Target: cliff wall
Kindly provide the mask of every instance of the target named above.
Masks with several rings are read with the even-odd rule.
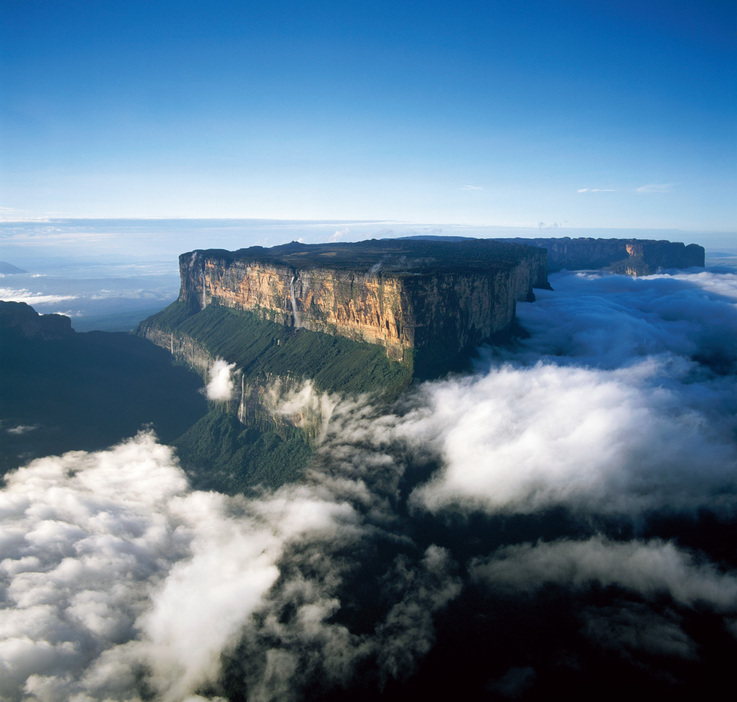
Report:
[[[355,244],[356,258],[365,262],[346,265],[343,248],[294,246],[278,257],[265,256],[263,249],[249,249],[234,253],[213,250],[191,252],[180,256],[181,289],[179,299],[195,313],[213,303],[254,313],[261,318],[287,326],[331,334],[385,347],[389,358],[404,361],[410,352],[442,350],[444,355],[458,353],[508,329],[514,317],[516,299],[533,300],[532,286],[547,287],[545,252],[524,246],[497,249],[485,242],[474,248],[455,245],[448,253],[456,258],[438,260],[436,246],[414,243],[387,250]],[[329,266],[330,257],[335,259],[335,267]]]
[[[563,269],[574,270],[607,268],[613,272],[636,276],[655,273],[660,269],[678,269],[694,267],[705,267],[705,252],[703,247],[695,244],[686,245],[679,242],[630,239],[565,238],[505,239],[511,243],[523,243],[545,249],[548,255],[548,270],[552,272]]]

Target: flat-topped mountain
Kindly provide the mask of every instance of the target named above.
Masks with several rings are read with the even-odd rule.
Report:
[[[250,312],[265,320],[292,327],[341,336],[356,341],[383,346],[391,360],[409,362],[418,354],[458,354],[509,329],[514,317],[516,300],[534,300],[533,287],[548,287],[545,251],[500,241],[471,239],[458,242],[395,240],[374,240],[357,243],[305,245],[296,243],[270,248],[254,247],[233,252],[218,250],[193,251],[180,256],[181,289],[179,300],[193,313],[213,304]]]
[[[330,414],[330,393],[351,394],[371,393],[377,400],[392,401],[416,378],[432,378],[463,367],[478,344],[511,334],[518,300],[534,300],[533,287],[548,287],[545,250],[497,241],[468,239],[461,242],[385,240],[305,246],[296,242],[271,248],[254,247],[237,251],[201,250],[180,255],[181,290],[178,301],[141,323],[137,331],[209,379],[217,367],[228,376],[229,390],[210,403],[211,411],[176,442],[183,464],[209,486],[228,491],[248,489],[257,484],[278,485],[301,474]],[[279,466],[290,466],[288,477]]]
[[[560,270],[606,269],[614,273],[637,276],[653,274],[662,269],[682,269],[694,267],[705,267],[705,251],[702,246],[662,240],[571,238],[565,238],[505,239],[505,241],[543,248],[548,252],[548,270],[552,272]]]

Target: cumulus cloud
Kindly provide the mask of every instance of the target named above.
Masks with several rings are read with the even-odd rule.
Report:
[[[398,540],[389,528],[397,524],[391,504],[403,467],[386,455],[349,450],[351,438],[327,436],[318,465],[305,482],[249,499],[191,490],[170,448],[159,445],[149,432],[100,453],[77,452],[38,460],[9,475],[0,497],[0,632],[0,698],[21,699],[23,691],[43,699],[138,699],[185,700],[197,694],[214,697],[223,659],[240,666],[255,699],[296,699],[303,685],[347,685],[361,663],[369,665],[374,684],[408,675],[433,644],[435,614],[457,596],[461,588],[454,561],[445,549],[430,544],[423,552],[391,553],[371,566],[386,570],[377,590],[379,613],[374,633],[356,633],[335,614],[361,606],[366,599],[349,584],[376,540]]]
[[[623,276],[582,273],[553,274],[550,279],[555,292],[538,290],[536,303],[517,305],[518,318],[532,336],[521,344],[520,352],[508,356],[509,361],[535,363],[542,358],[558,364],[614,369],[633,365],[647,358],[691,359],[717,356],[733,362],[737,359],[737,274],[705,271],[695,274],[660,275],[637,278]]]
[[[577,190],[578,193],[597,192],[615,192],[615,189],[603,188],[582,188]]]
[[[278,561],[287,543],[309,532],[316,540],[334,540],[343,523],[349,533],[356,518],[350,505],[321,498],[305,488],[292,487],[266,499],[249,501],[213,493],[192,492],[170,449],[157,443],[151,434],[142,434],[112,449],[96,453],[73,452],[60,457],[41,459],[9,475],[0,497],[0,581],[2,589],[0,664],[0,695],[8,699],[20,698],[22,690],[54,689],[54,700],[86,694],[95,699],[138,699],[147,689],[157,691],[162,700],[182,700],[218,675],[221,654],[236,642],[238,633],[279,576]]]
[[[329,237],[328,242],[336,242],[351,234],[351,229],[348,227],[344,227],[337,230]]]
[[[639,514],[646,509],[668,505],[672,509],[693,509],[712,500],[714,488],[732,497],[737,456],[729,434],[733,421],[715,427],[697,407],[684,406],[684,395],[658,387],[662,365],[646,363],[625,370],[605,371],[541,364],[527,370],[507,366],[466,382],[450,381],[427,388],[427,408],[402,427],[410,441],[434,443],[442,455],[445,467],[431,480],[415,489],[411,499],[413,505],[434,511],[446,508],[528,513],[560,504],[583,510]]]
[[[232,376],[232,372],[236,366],[221,359],[216,359],[209,370],[209,381],[205,389],[207,399],[214,401],[228,401],[233,398],[235,387]]]
[[[575,601],[581,636],[597,647],[627,660],[638,667],[647,669],[650,665],[643,656],[689,660],[698,663],[699,647],[688,632],[682,612],[709,611],[722,616],[725,629],[729,629],[730,619],[737,611],[737,573],[723,570],[670,542],[655,539],[616,542],[598,535],[588,539],[530,543],[503,547],[489,557],[473,559],[469,569],[472,578],[490,590],[508,597],[532,596],[543,590],[550,591],[551,586]],[[601,595],[586,596],[593,591],[610,593],[603,605]],[[650,671],[657,676],[658,668]]]

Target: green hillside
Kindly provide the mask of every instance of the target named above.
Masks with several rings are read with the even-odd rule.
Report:
[[[139,333],[144,333],[147,328],[154,328],[192,338],[212,355],[236,364],[248,379],[288,375],[297,378],[311,378],[318,390],[340,392],[345,394],[374,393],[383,400],[394,400],[412,380],[412,365],[389,360],[383,347],[354,341],[338,336],[292,328],[260,319],[253,313],[235,310],[213,304],[191,316],[185,303],[175,302],[161,312],[148,318],[139,326]]]
[[[260,319],[253,313],[235,310],[213,304],[193,314],[185,303],[176,302],[141,323],[137,333],[144,335],[147,330],[157,330],[192,340],[212,357],[235,363],[249,383],[286,375],[294,379],[310,379],[317,390],[347,394],[371,393],[378,401],[393,401],[412,380],[412,365],[389,360],[383,347],[352,341],[342,337],[300,329],[295,329]],[[236,416],[235,403],[210,403],[210,410],[174,442],[184,466],[196,486],[230,493],[245,492],[258,486],[275,487],[298,479],[313,456],[314,448],[308,433],[285,422],[275,421],[264,411],[242,424]]]

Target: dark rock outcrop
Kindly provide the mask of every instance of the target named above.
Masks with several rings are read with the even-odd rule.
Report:
[[[12,330],[26,337],[53,340],[65,338],[74,334],[69,317],[57,314],[39,315],[30,305],[20,302],[10,302],[0,301],[0,331]]]

